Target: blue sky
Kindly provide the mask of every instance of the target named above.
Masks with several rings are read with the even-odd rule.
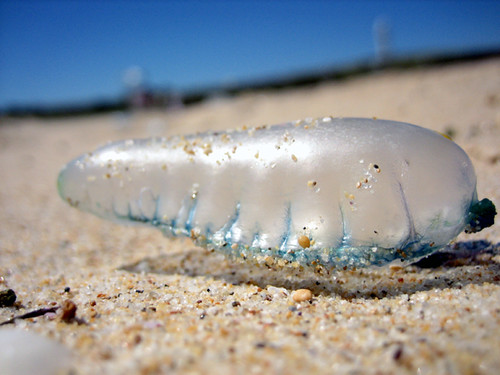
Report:
[[[412,54],[500,47],[500,1],[214,1],[43,1],[5,1],[0,1],[0,108],[25,104],[49,105],[75,103],[100,99],[111,99],[124,93],[124,71],[135,66],[144,69],[146,82],[151,86],[184,90],[213,85],[265,79],[307,71],[345,65],[375,56],[373,29],[374,21],[381,18],[390,28],[390,49],[395,56]]]

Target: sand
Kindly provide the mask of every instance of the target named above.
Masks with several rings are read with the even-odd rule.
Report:
[[[234,98],[217,97],[193,107],[168,111],[143,111],[53,120],[28,119],[0,121],[0,290],[13,289],[18,297],[14,306],[0,308],[0,323],[36,309],[49,308],[56,311],[0,327],[0,331],[13,328],[37,334],[67,348],[72,354],[69,367],[62,367],[62,374],[149,374],[178,373],[231,374],[237,373],[296,374],[300,373],[337,374],[496,374],[500,365],[500,228],[499,224],[473,235],[462,234],[450,249],[458,254],[437,268],[389,267],[319,274],[309,270],[258,266],[231,260],[195,247],[189,240],[170,240],[154,229],[118,226],[71,208],[57,196],[56,177],[63,163],[110,140],[278,123],[306,117],[327,116],[377,117],[413,123],[447,133],[470,155],[477,172],[479,198],[488,197],[500,207],[500,59],[399,71],[382,72],[341,82],[330,82],[311,87],[264,93],[247,93]],[[59,307],[68,299],[77,306],[76,317]],[[36,361],[36,356],[26,353],[25,361]],[[66,361],[54,355],[53,361]]]

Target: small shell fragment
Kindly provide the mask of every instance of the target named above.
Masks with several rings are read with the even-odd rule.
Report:
[[[307,301],[311,300],[313,296],[311,290],[307,289],[297,289],[299,290],[295,290],[292,294],[292,299],[296,302],[298,303]]]
[[[310,247],[311,243],[310,239],[306,236],[304,235],[302,235],[298,237],[298,241],[299,245],[303,248],[307,248]]]

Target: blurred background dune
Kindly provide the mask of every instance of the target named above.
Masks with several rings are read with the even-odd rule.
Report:
[[[335,1],[231,2],[227,1],[189,2],[167,1],[163,2],[3,1],[0,5],[0,113],[18,116],[32,114],[49,116],[142,108],[174,109],[210,98],[230,96],[244,92],[313,85],[326,80],[337,81],[390,68],[400,69],[460,60],[469,60],[498,55],[500,51],[499,3],[495,1],[439,1],[431,2],[365,1]]]

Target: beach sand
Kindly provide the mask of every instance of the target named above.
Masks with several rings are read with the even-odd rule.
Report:
[[[14,306],[0,308],[0,322],[36,309],[56,307],[71,299],[77,307],[75,320],[62,313],[62,308],[39,317],[17,320],[12,324],[0,327],[0,336],[7,327],[26,330],[64,345],[72,354],[69,366],[63,373],[82,374],[160,374],[164,373],[243,374],[301,374],[497,374],[500,367],[500,232],[499,224],[473,235],[461,234],[451,249],[460,254],[438,268],[388,267],[321,274],[310,270],[258,266],[237,261],[195,247],[189,240],[168,240],[156,229],[120,226],[71,208],[57,196],[56,179],[60,168],[71,159],[110,140],[176,134],[278,123],[307,117],[332,116],[375,117],[413,123],[448,134],[469,154],[477,172],[479,198],[488,197],[500,208],[500,58],[401,71],[387,71],[338,82],[327,82],[311,87],[240,95],[234,98],[216,97],[199,105],[168,111],[144,111],[52,120],[28,119],[0,120],[0,291],[13,288],[18,298]],[[305,291],[303,301],[293,291],[303,288],[313,291],[311,299]],[[28,352],[24,361],[35,361]]]

